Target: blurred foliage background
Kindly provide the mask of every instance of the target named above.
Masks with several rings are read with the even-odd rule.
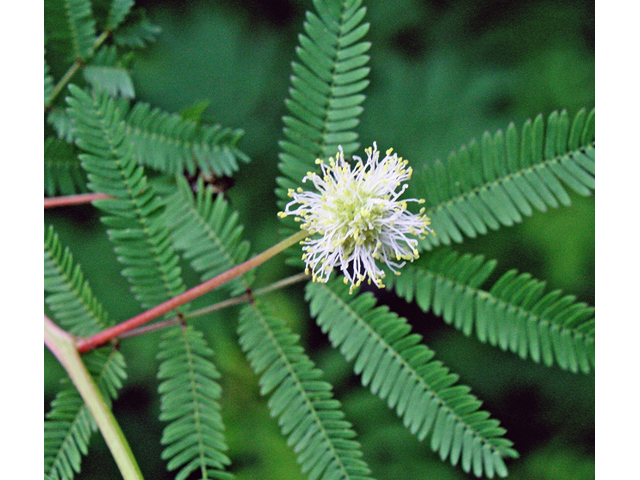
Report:
[[[359,132],[363,147],[375,140],[382,151],[391,146],[415,166],[440,158],[487,130],[503,128],[512,120],[519,126],[528,118],[566,107],[572,116],[581,107],[594,106],[594,3],[590,1],[424,0],[368,1],[371,79]],[[205,120],[246,131],[240,146],[253,160],[241,169],[227,195],[240,214],[255,253],[279,241],[275,187],[278,148],[295,44],[311,1],[293,0],[136,1],[162,30],[157,42],[135,56],[131,70],[137,98],[174,113],[206,101]],[[594,378],[539,366],[482,344],[385,293],[379,298],[407,317],[431,348],[484,402],[484,407],[505,426],[522,458],[510,464],[510,479],[594,479]],[[334,385],[349,419],[355,424],[367,460],[378,479],[438,478],[443,480],[468,478],[461,470],[440,461],[425,444],[419,443],[381,401],[362,389],[346,363],[309,319],[300,285],[272,295],[280,312],[301,335],[310,353]],[[457,250],[482,253],[499,261],[498,274],[515,267],[594,305],[594,198],[572,197],[575,205],[527,218],[522,224],[456,245]],[[234,474],[240,479],[302,479],[298,466],[258,392],[256,379],[235,342],[235,310],[229,309],[198,321],[214,347],[224,390],[223,407]],[[158,420],[156,345],[160,334],[123,340],[121,348],[128,361],[129,378],[114,408],[146,478],[173,478],[160,458],[162,425]],[[68,207],[45,212],[45,221],[55,225],[64,244],[68,245],[113,319],[124,320],[140,311],[128,290],[96,212],[90,207]],[[100,435],[94,435],[90,460],[83,462],[81,479],[120,477]],[[45,412],[57,389],[62,370],[47,350],[45,354]],[[258,287],[294,272],[280,258],[259,268]],[[185,264],[186,279],[194,286],[198,279]],[[199,303],[213,303],[216,295],[210,295]]]

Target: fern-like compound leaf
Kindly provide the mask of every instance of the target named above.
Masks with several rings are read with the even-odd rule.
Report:
[[[75,57],[85,59],[90,56],[94,46],[96,36],[95,29],[95,22],[91,10],[91,2],[88,0],[65,0],[69,25]]]
[[[395,289],[396,293],[408,301],[415,299],[422,310],[433,312],[469,336],[474,330],[480,340],[502,349],[550,366],[554,364],[565,370],[588,373],[595,367],[595,324],[593,308],[558,290],[548,291],[544,282],[532,278],[530,274],[507,271],[488,291],[480,288],[494,269],[495,261],[485,261],[483,257],[466,254],[461,256],[453,251],[438,252],[419,262],[405,267],[401,276],[389,279],[387,287]]]
[[[160,27],[150,22],[146,15],[145,9],[137,8],[131,12],[113,33],[113,39],[115,44],[121,47],[136,48],[143,48],[149,43],[155,42],[157,37],[161,31]]]
[[[97,431],[97,425],[75,387],[66,379],[63,383],[65,388],[57,394],[51,405],[51,410],[47,413],[44,425],[44,468],[45,476],[52,479],[73,479],[75,474],[80,472],[81,457],[88,453],[88,447],[91,435]],[[105,400],[109,403],[116,398],[126,376],[124,358],[120,352],[102,348],[93,351],[85,355],[83,359],[90,373],[96,382]]]
[[[429,236],[421,242],[422,248],[430,249],[439,244],[449,245],[453,242],[463,242],[463,236],[473,237],[522,221],[523,216],[531,216],[534,210],[544,211],[563,205],[570,205],[568,189],[580,195],[590,195],[595,187],[595,138],[594,133],[595,109],[588,114],[582,109],[571,121],[566,111],[552,113],[545,121],[541,114],[533,121],[527,121],[519,134],[512,123],[505,132],[499,130],[494,136],[486,132],[480,142],[474,141],[450,155],[446,162],[438,161],[417,171],[413,183],[414,193],[417,197],[426,199],[426,213],[431,219],[436,236]]]
[[[114,198],[93,202],[96,206],[108,214],[101,219],[109,227],[108,234],[115,247],[118,260],[126,266],[121,273],[131,282],[133,293],[143,308],[150,308],[182,293],[186,288],[182,279],[179,258],[172,245],[169,231],[161,220],[163,204],[145,177],[143,169],[135,160],[131,138],[127,134],[126,124],[115,100],[102,93],[92,96],[71,84],[72,96],[67,99],[70,113],[76,124],[76,144],[87,153],[80,154],[81,162],[88,174],[89,188],[93,191],[108,194]]]
[[[125,69],[117,66],[101,65],[88,65],[83,70],[83,76],[92,87],[97,90],[105,90],[110,96],[115,96],[119,95],[126,98],[131,98],[135,97],[135,93],[133,83],[129,74]]]
[[[45,58],[44,63],[44,104],[47,105],[49,104],[50,98],[54,88],[54,80],[50,72],[50,69]]]
[[[76,473],[80,473],[82,456],[88,454],[88,446],[90,438],[96,427],[91,415],[77,391],[68,388],[58,393],[52,404],[51,410],[47,415],[44,424],[44,471],[49,479],[73,479]]]
[[[47,123],[52,126],[56,133],[57,137],[69,143],[73,144],[75,139],[75,128],[71,119],[67,112],[63,109],[54,107],[49,112],[46,118]]]
[[[124,20],[130,11],[134,4],[134,0],[113,0],[109,8],[105,29],[112,31],[116,29]]]
[[[86,281],[79,265],[74,262],[73,257],[69,249],[62,246],[54,229],[51,226],[45,229],[44,246],[44,276],[45,302],[55,320],[71,334],[79,336],[88,336],[94,334],[111,325],[102,306],[92,292],[89,283]]]
[[[370,25],[362,22],[366,11],[359,0],[313,0],[317,13],[307,12],[304,28],[305,34],[299,35],[299,45],[296,51],[300,61],[292,64],[293,72],[289,97],[285,102],[290,114],[284,117],[284,132],[286,139],[280,142],[281,151],[279,168],[283,175],[277,179],[279,199],[286,200],[288,189],[297,187],[307,172],[315,168],[314,162],[318,158],[326,158],[337,153],[339,144],[343,146],[346,155],[358,149],[357,135],[353,130],[359,122],[358,117],[363,111],[361,104],[365,97],[360,92],[370,83],[366,78],[370,69],[366,66],[369,57],[365,54],[370,47],[370,42],[361,42]]]
[[[65,327],[70,333],[81,336],[94,334],[111,324],[104,310],[94,295],[79,266],[74,261],[71,252],[62,246],[53,228],[45,228],[44,255],[44,283],[46,304],[56,322]],[[87,454],[90,435],[97,430],[97,426],[75,387],[66,378],[64,388],[57,394],[46,417],[44,428],[44,460],[45,476],[52,479],[72,479],[76,473],[80,472],[81,457]],[[105,348],[90,352],[83,358],[87,367],[107,401],[116,398],[126,376],[124,358],[119,352]]]
[[[64,45],[68,45],[68,49],[65,53],[72,59],[80,59],[85,60],[90,57],[93,50],[96,38],[96,22],[93,15],[91,0],[48,0],[45,4],[45,29],[47,41]]]
[[[198,168],[206,176],[230,176],[239,169],[239,160],[246,163],[250,159],[236,146],[244,131],[225,128],[218,125],[199,125],[195,122],[184,118],[177,114],[168,113],[140,101],[131,110],[126,117],[127,134],[134,146],[134,152],[140,163],[169,174],[182,173],[186,171],[192,175]]]
[[[87,191],[86,185],[87,181],[86,174],[82,168],[78,156],[78,150],[74,145],[70,144],[63,140],[55,137],[49,137],[45,140],[44,149],[44,188],[45,194],[49,196],[64,195],[70,195]]]
[[[225,453],[227,446],[224,436],[224,426],[220,412],[221,388],[217,380],[221,376],[212,361],[213,351],[207,346],[202,334],[191,326],[178,325],[167,331],[163,336],[158,357],[162,362],[159,368],[158,377],[162,382],[159,387],[161,398],[161,409],[160,420],[171,422],[165,427],[161,441],[165,448],[161,457],[168,461],[167,468],[171,471],[179,469],[175,480],[183,480],[189,477],[193,472],[197,472],[198,478],[231,479],[232,475],[223,469],[231,463]]]
[[[489,419],[489,413],[479,410],[481,402],[470,393],[470,387],[456,384],[458,376],[452,373],[439,361],[433,360],[434,352],[421,343],[421,335],[412,332],[406,321],[384,307],[375,307],[375,298],[369,293],[350,296],[348,287],[336,280],[326,284],[308,283],[307,296],[312,314],[323,331],[328,334],[330,341],[349,361],[353,360],[355,373],[360,374],[362,383],[387,403],[402,419],[406,427],[421,440],[431,433],[430,447],[444,460],[448,458],[453,465],[460,463],[464,471],[491,478],[496,474],[506,476],[505,457],[518,457],[510,441],[504,438],[505,431],[496,419]]]
[[[182,176],[177,177],[177,191],[166,198],[165,222],[171,228],[176,248],[184,252],[185,258],[189,259],[193,268],[201,274],[202,282],[212,278],[221,273],[230,269],[246,260],[249,252],[249,243],[242,238],[243,227],[238,224],[238,213],[232,210],[223,195],[216,195],[210,186],[206,188],[201,179],[198,183],[195,197],[187,180]],[[252,271],[226,284],[222,288],[229,288],[234,296],[249,289],[254,276]]]
[[[288,443],[297,455],[302,470],[310,480],[357,480],[369,479],[370,470],[361,457],[360,445],[354,438],[356,434],[340,409],[340,402],[333,398],[331,385],[321,379],[322,373],[306,355],[297,335],[291,332],[282,320],[274,316],[264,303],[248,304],[241,312],[239,324],[240,343],[256,373],[260,375],[261,394],[271,394],[268,404],[272,416],[277,417],[283,434],[288,435]]]
[[[116,100],[120,119],[124,122],[127,141],[132,147],[135,159],[140,164],[171,175],[186,172],[193,175],[198,169],[204,176],[212,177],[232,176],[239,168],[239,162],[249,163],[249,158],[237,145],[244,133],[240,130],[234,130],[217,125],[207,125],[179,115],[160,110],[142,102],[137,102],[131,109],[123,97]],[[131,98],[135,95],[134,88],[128,73],[125,69],[117,65],[118,61],[115,50],[111,48],[102,48],[82,73],[95,90],[104,91],[113,96],[118,95]],[[56,130],[59,137],[71,143],[76,140],[75,125],[67,113],[54,108],[48,115],[47,120]]]
[[[112,96],[121,96],[125,98],[135,98],[135,92],[132,80],[127,69],[122,66],[115,46],[102,46],[95,54],[91,60],[91,64],[86,66],[82,71],[84,79],[91,85],[94,90],[103,90]]]

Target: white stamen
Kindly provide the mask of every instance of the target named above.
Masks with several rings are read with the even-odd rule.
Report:
[[[381,161],[375,141],[373,147],[365,149],[368,157],[365,164],[360,157],[353,157],[356,162],[353,168],[346,160],[341,146],[335,160],[330,157],[328,165],[320,160],[316,161],[322,170],[321,175],[309,172],[303,179],[303,183],[310,179],[317,191],[290,190],[289,195],[293,199],[278,216],[294,215],[304,229],[314,234],[303,241],[303,260],[314,281],[327,282],[333,269],[338,267],[345,276],[345,281],[351,284],[351,292],[366,279],[383,288],[384,271],[376,265],[376,260],[382,260],[395,274],[408,261],[418,259],[418,239],[409,237],[424,238],[423,234],[432,232],[429,219],[424,213],[424,207],[417,216],[407,210],[407,202],[424,203],[424,200],[412,199],[398,200],[408,185],[401,185],[410,179],[412,172],[407,161],[400,158],[389,149]]]

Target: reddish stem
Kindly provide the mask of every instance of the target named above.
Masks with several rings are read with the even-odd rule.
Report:
[[[113,198],[110,196],[105,194],[99,193],[90,193],[86,194],[82,194],[58,197],[46,198],[44,200],[44,208],[51,208],[61,206],[75,205],[80,204],[89,203],[95,200]]]
[[[80,353],[85,353],[133,329],[143,325],[156,318],[176,308],[205,294],[223,284],[256,267],[287,248],[303,239],[309,234],[305,231],[300,231],[249,260],[163,303],[132,318],[88,338],[77,339],[77,348]]]

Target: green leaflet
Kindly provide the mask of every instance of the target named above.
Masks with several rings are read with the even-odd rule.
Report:
[[[594,135],[595,109],[588,114],[582,109],[571,122],[566,111],[551,113],[545,123],[541,114],[533,122],[527,121],[519,134],[512,123],[504,133],[500,130],[494,135],[485,132],[480,142],[474,140],[467,146],[451,154],[446,162],[437,161],[417,171],[413,181],[412,196],[425,199],[426,214],[430,217],[437,236],[429,236],[420,242],[423,249],[431,249],[437,245],[463,242],[463,236],[473,237],[497,229],[502,225],[509,226],[522,221],[523,216],[531,216],[534,210],[545,211],[549,207],[571,204],[567,189],[581,195],[590,195],[595,187],[595,139]]]
[[[179,258],[172,246],[169,231],[164,225],[160,216],[163,205],[146,178],[142,167],[135,161],[132,144],[116,102],[103,93],[91,96],[76,86],[70,85],[72,96],[68,98],[69,112],[76,124],[77,145],[86,152],[80,155],[81,162],[88,174],[89,188],[94,191],[108,194],[115,198],[93,202],[108,214],[101,220],[109,227],[108,234],[120,262],[126,266],[121,273],[131,282],[133,294],[144,308],[151,308],[183,292],[186,288],[181,277],[181,270],[178,264]]]
[[[132,80],[129,73],[122,60],[118,57],[118,53],[115,46],[102,46],[95,54],[91,60],[91,63],[82,69],[82,73],[84,78],[91,86],[96,91],[105,90],[111,97],[119,96],[126,98],[135,98],[135,92]]]
[[[162,382],[158,389],[161,396],[161,409],[160,420],[170,422],[163,431],[162,442],[165,447],[161,457],[168,461],[167,467],[169,471],[180,469],[175,480],[184,480],[193,472],[199,472],[200,478],[231,479],[232,475],[224,470],[231,460],[224,453],[227,449],[219,402],[221,387],[217,381],[220,376],[212,361],[213,351],[207,346],[202,334],[191,326],[178,325],[168,330],[163,336],[157,358],[162,361],[157,375]]]
[[[45,301],[47,306],[53,314],[53,319],[70,333],[79,336],[88,336],[96,333],[112,324],[102,306],[92,292],[89,283],[84,278],[80,265],[74,263],[73,257],[69,249],[62,246],[56,233],[52,226],[45,229],[44,246],[44,279]]]
[[[517,354],[524,359],[529,358],[549,366],[556,364],[562,369],[587,373],[595,366],[595,330],[594,309],[581,302],[576,302],[574,296],[564,295],[558,290],[548,292],[545,283],[513,270],[506,273],[488,290],[479,289],[495,267],[495,261],[485,261],[482,256],[462,255],[449,251],[435,253],[423,261],[405,267],[401,276],[390,278],[387,287],[395,290],[398,295],[411,302],[414,298],[423,311],[432,311],[469,336],[475,328],[477,337],[482,341]]]
[[[178,114],[168,113],[143,102],[137,102],[131,109],[124,97],[132,98],[135,93],[128,71],[119,65],[114,48],[103,48],[98,52],[92,64],[83,68],[83,75],[95,90],[103,91],[113,96],[120,94],[114,100],[119,111],[118,120],[123,122],[125,136],[131,148],[136,161],[140,164],[168,174],[188,173],[193,174],[198,171],[207,176],[232,176],[239,168],[239,162],[249,163],[249,157],[236,146],[244,133],[240,130],[234,130],[217,125],[201,124]],[[71,142],[75,141],[76,137],[75,127],[66,113],[54,108],[46,118],[54,127],[59,137]]]
[[[90,437],[97,428],[92,417],[80,396],[74,388],[68,388],[59,392],[52,404],[51,411],[47,414],[44,426],[44,473],[51,479],[72,479],[76,473],[80,473],[82,456],[87,454]]]
[[[177,249],[184,251],[185,258],[189,259],[193,268],[201,274],[202,281],[207,280],[245,261],[249,253],[249,243],[242,238],[243,227],[239,225],[237,212],[231,211],[228,203],[223,195],[215,195],[211,187],[205,188],[201,179],[198,183],[195,198],[189,184],[183,176],[177,176],[177,191],[166,198],[165,224],[171,228]],[[241,277],[226,284],[221,288],[229,289],[233,295],[245,292],[250,286],[256,273],[252,270]]]
[[[286,200],[288,188],[299,187],[302,177],[315,168],[314,161],[318,158],[326,158],[337,153],[337,146],[342,144],[345,154],[353,153],[358,146],[357,135],[353,130],[359,122],[357,118],[363,111],[361,104],[365,97],[360,92],[370,83],[366,78],[370,70],[366,65],[369,58],[365,53],[370,47],[370,42],[360,42],[368,30],[369,24],[361,24],[367,10],[359,0],[313,0],[318,14],[307,12],[304,28],[307,35],[299,35],[300,46],[295,50],[301,62],[293,62],[292,87],[286,105],[291,115],[284,117],[284,134],[286,139],[280,142],[279,168],[283,176],[277,178],[279,200]]]
[[[72,479],[76,473],[80,473],[80,464],[83,455],[87,455],[90,437],[98,429],[94,420],[75,387],[67,379],[64,383],[65,388],[57,394],[51,405],[51,410],[47,413],[44,425],[44,470],[49,479]],[[126,376],[124,358],[120,352],[114,351],[109,348],[103,348],[91,352],[84,356],[85,364],[98,385],[103,396],[108,402],[116,398]]]
[[[109,8],[105,29],[113,31],[123,22],[125,18],[129,13],[134,4],[134,0],[113,0]]]
[[[281,319],[275,317],[264,303],[252,303],[242,309],[239,325],[240,344],[245,352],[255,372],[260,375],[260,386],[262,395],[272,394],[268,404],[272,416],[276,417],[284,435],[288,435],[288,443],[297,455],[303,471],[310,480],[319,479],[324,480],[339,479],[364,480],[369,478],[370,470],[361,457],[360,444],[353,439],[356,435],[340,408],[340,402],[333,398],[331,385],[321,379],[322,373],[307,356],[299,342],[299,336],[292,333]]]
[[[45,228],[44,282],[46,303],[56,321],[71,333],[77,335],[91,335],[112,324],[107,318],[106,313],[94,295],[78,264],[74,263],[72,255],[69,250],[62,247],[53,228]],[[97,426],[76,389],[66,380],[64,389],[57,394],[46,417],[44,428],[44,459],[45,475],[52,479],[72,479],[75,473],[79,473],[82,455],[86,455],[91,434],[97,430]],[[115,399],[126,377],[124,358],[119,352],[106,348],[92,352],[84,357],[86,365],[106,399]]]
[[[50,68],[45,58],[44,61],[44,103],[46,106],[49,102],[50,97],[53,92],[54,86],[54,80],[50,72]]]
[[[146,16],[145,9],[135,9],[130,13],[113,34],[113,39],[115,44],[121,47],[136,48],[141,48],[145,47],[147,43],[155,42],[156,38],[161,32],[160,27],[151,23]]]
[[[234,130],[216,125],[201,125],[178,114],[164,112],[145,103],[137,102],[126,115],[127,135],[134,147],[134,152],[140,163],[169,174],[188,172],[193,175],[198,168],[206,176],[230,176],[239,169],[239,161],[246,163],[250,160],[242,151],[237,148],[237,144],[244,133],[242,130]]]
[[[317,323],[328,336],[333,346],[339,349],[348,361],[354,360],[354,372],[361,375],[362,383],[396,410],[407,428],[422,441],[431,432],[431,447],[444,461],[447,457],[454,466],[460,462],[464,472],[473,471],[476,476],[506,476],[507,471],[503,458],[519,455],[511,448],[512,443],[503,437],[505,431],[496,420],[489,418],[489,413],[479,410],[481,402],[469,393],[470,387],[455,384],[459,378],[438,361],[432,360],[435,353],[421,343],[421,336],[411,332],[411,328],[404,319],[382,307],[375,308],[375,299],[369,292],[351,296],[343,282],[334,280],[326,284],[308,283],[306,297],[310,302],[311,314],[317,318]]]
[[[91,56],[96,38],[96,22],[93,14],[91,0],[48,0],[45,4],[45,35],[48,42],[56,42],[64,52],[69,59],[81,59],[85,60]]]
[[[45,139],[44,152],[44,186],[45,194],[49,196],[62,195],[70,195],[87,191],[86,184],[87,180],[86,175],[80,164],[77,156],[78,152],[77,148],[63,140],[55,137],[49,137]]]
[[[131,78],[126,70],[118,66],[100,65],[88,65],[83,70],[83,76],[92,87],[98,90],[103,90],[113,96],[120,95],[126,98],[131,98],[135,97],[134,87]]]
[[[73,144],[75,139],[75,128],[71,119],[66,111],[61,108],[54,107],[50,110],[46,117],[47,123],[52,126],[58,139],[59,138],[70,144]]]

